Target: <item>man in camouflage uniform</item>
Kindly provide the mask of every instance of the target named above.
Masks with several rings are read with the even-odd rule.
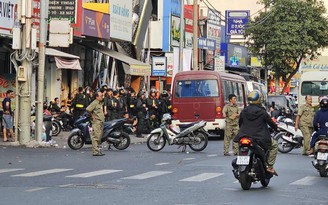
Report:
[[[231,93],[228,97],[229,103],[224,106],[223,111],[223,115],[225,118],[226,124],[224,138],[224,155],[226,156],[230,156],[229,151],[230,144],[234,137],[237,135],[239,128],[238,122],[241,110],[237,105],[236,102],[236,95],[232,94]],[[234,142],[233,143],[233,154],[236,155],[238,154],[238,143]]]
[[[102,102],[103,98],[103,94],[99,91],[98,90],[96,94],[96,98],[86,109],[86,110],[91,116],[92,130],[93,130],[91,134],[92,140],[92,148],[93,156],[103,156],[104,154],[100,151],[99,147],[101,142],[101,138],[103,133],[103,129],[105,118],[103,110],[103,106]]]
[[[299,107],[298,111],[295,123],[295,130],[296,132],[299,127],[301,129],[303,136],[303,155],[308,155],[310,152],[310,142],[311,136],[313,132],[313,125],[314,113],[315,115],[314,109],[312,105],[312,97],[308,95],[306,97],[305,96],[306,104]]]

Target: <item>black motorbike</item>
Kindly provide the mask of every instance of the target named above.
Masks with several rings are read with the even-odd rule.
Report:
[[[74,119],[72,115],[70,114],[64,113],[62,113],[54,117],[52,128],[52,130],[53,136],[57,136],[62,130],[65,131],[71,131],[74,127]]]
[[[127,118],[122,118],[118,119],[104,123],[103,134],[101,138],[101,143],[105,142],[109,143],[108,150],[112,144],[117,150],[123,150],[130,146],[130,135],[123,130],[130,130],[131,125],[126,124]],[[75,123],[75,127],[71,132],[68,138],[68,145],[71,149],[76,150],[80,149],[86,144],[92,144],[91,135],[92,129],[90,121],[90,116],[85,115],[77,119]]]
[[[253,182],[260,181],[263,187],[267,187],[273,174],[265,170],[267,165],[266,161],[268,154],[268,150],[263,149],[258,143],[255,139],[247,136],[242,136],[239,141],[239,152],[237,158],[232,161],[233,171],[235,178],[239,180],[240,183],[243,190],[249,190]]]

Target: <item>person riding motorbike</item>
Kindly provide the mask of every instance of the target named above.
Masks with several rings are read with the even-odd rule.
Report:
[[[238,142],[241,137],[246,136],[250,136],[256,140],[257,140],[259,145],[266,150],[269,150],[269,155],[267,161],[267,171],[277,176],[279,176],[273,167],[274,163],[275,164],[278,148],[277,142],[273,139],[271,137],[267,124],[276,131],[278,129],[277,125],[274,123],[269,114],[268,114],[263,106],[261,106],[262,95],[257,89],[249,93],[248,98],[249,105],[243,109],[240,115],[239,121],[239,125],[240,129],[239,129],[238,133],[234,139],[234,142]]]
[[[315,116],[313,122],[314,129],[315,131],[312,136],[310,144],[310,151],[306,154],[310,155],[314,154],[314,149],[317,138],[321,135],[327,135],[328,133],[328,97],[322,97],[320,101],[320,108],[315,114]]]

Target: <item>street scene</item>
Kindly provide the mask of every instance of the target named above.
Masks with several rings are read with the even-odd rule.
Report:
[[[7,204],[146,204],[180,205],[245,204],[281,204],[328,205],[328,198],[325,193],[328,171],[328,0],[301,1],[297,0],[108,0],[0,0],[0,199]]]

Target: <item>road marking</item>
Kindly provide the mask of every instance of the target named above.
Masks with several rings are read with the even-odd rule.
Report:
[[[49,188],[47,187],[38,187],[40,188],[36,188],[25,190],[25,192],[33,192],[42,190],[47,189]]]
[[[16,171],[25,170],[21,168],[16,168],[18,169],[0,169],[0,174],[3,173],[12,172]]]
[[[320,177],[312,176],[309,176],[305,177],[299,180],[295,181],[289,184],[292,185],[312,185],[319,181],[320,180],[322,179]]]
[[[210,157],[215,157],[219,155],[216,154],[213,154],[209,155],[206,156]]]
[[[194,160],[196,158],[184,158],[183,160],[187,161],[188,160]]]
[[[158,163],[154,165],[160,166],[170,164],[167,162],[162,162],[164,163]]]
[[[93,177],[96,176],[108,174],[122,171],[124,170],[108,170],[104,169],[106,170],[101,170],[90,172],[84,173],[73,175],[65,176],[68,177],[83,178]]]
[[[210,179],[223,175],[223,173],[204,173],[191,177],[180,180],[179,181],[195,182],[200,182]]]
[[[172,173],[173,172],[167,171],[152,171],[148,172],[141,174],[128,177],[121,178],[124,179],[137,179],[139,180],[146,179],[159,176]]]
[[[51,169],[47,170],[39,171],[27,173],[15,175],[12,175],[12,177],[32,177],[45,175],[50,174],[62,172],[73,170],[74,169]]]

